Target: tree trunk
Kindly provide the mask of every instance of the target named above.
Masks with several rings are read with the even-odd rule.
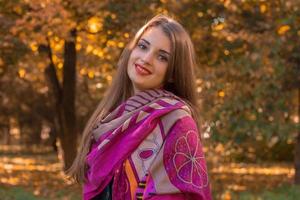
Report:
[[[295,150],[294,154],[295,158],[295,184],[300,185],[300,131],[298,131],[298,135],[296,139],[295,146]],[[298,89],[298,116],[300,113],[300,89]]]
[[[63,99],[62,103],[63,109],[63,120],[64,126],[63,124],[64,130],[63,135],[59,135],[61,140],[61,144],[64,152],[65,170],[69,168],[75,158],[77,151],[77,140],[76,121],[75,102],[76,80],[76,47],[75,49],[76,41],[76,28],[70,31],[71,36],[68,41],[65,41],[64,55],[63,76]]]
[[[11,141],[9,126],[4,126],[3,130],[4,134],[4,145],[10,145],[11,142],[9,141]]]
[[[2,126],[0,128],[2,128],[3,136],[1,134],[1,136],[3,139],[3,144],[6,145],[10,145],[11,138],[10,135],[10,128],[9,119],[8,117],[4,117],[2,122],[3,122]]]
[[[52,60],[52,55],[49,41],[48,44],[47,50],[50,63],[45,72],[47,78],[54,95],[55,103],[56,116],[54,121],[58,131],[56,136],[60,139],[63,155],[64,169],[68,169],[71,165],[76,155],[77,151],[77,136],[76,125],[75,102],[76,80],[76,47],[75,49],[76,41],[76,29],[70,31],[70,39],[65,41],[64,54],[63,77],[63,83],[61,87],[57,77],[56,70],[54,64]]]
[[[58,148],[56,143],[57,141],[57,132],[56,127],[54,124],[50,126],[50,133],[49,142],[52,147],[54,152],[58,153]]]

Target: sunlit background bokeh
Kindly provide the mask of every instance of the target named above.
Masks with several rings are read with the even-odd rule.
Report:
[[[76,145],[86,122],[113,79],[119,55],[138,29],[149,19],[159,13],[171,15],[183,25],[191,36],[195,47],[198,65],[197,72],[197,83],[202,129],[201,134],[210,173],[211,185],[215,199],[297,199],[300,190],[294,186],[296,172],[295,163],[300,163],[299,115],[300,55],[300,1],[296,0],[156,0],[152,1],[50,0],[14,0],[0,2],[0,199],[15,199],[19,196],[26,196],[30,199],[80,199],[80,186],[74,184],[64,176],[63,169],[70,165],[76,151]]]

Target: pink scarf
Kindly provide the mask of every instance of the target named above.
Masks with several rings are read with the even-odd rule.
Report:
[[[118,107],[96,125],[93,130],[93,134],[96,142],[93,143],[91,150],[86,159],[89,167],[87,174],[88,182],[84,184],[84,189],[83,193],[84,199],[91,199],[101,192],[113,178],[113,200],[149,199],[153,200],[182,199],[211,199],[206,164],[196,124],[191,115],[190,110],[186,103],[178,97],[171,93],[160,89],[153,89],[141,92],[130,98]]]

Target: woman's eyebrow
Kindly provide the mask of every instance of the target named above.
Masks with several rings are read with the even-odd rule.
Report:
[[[158,50],[169,55],[172,55],[170,53],[162,49]],[[150,42],[145,39],[142,38],[141,40],[148,44],[149,46],[150,44]]]

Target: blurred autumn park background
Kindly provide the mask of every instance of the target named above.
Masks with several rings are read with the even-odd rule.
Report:
[[[154,0],[150,1],[94,0],[0,0],[0,176],[0,199],[80,199],[80,186],[74,184],[66,179],[62,169],[69,167],[75,155],[77,144],[85,123],[100,100],[113,78],[118,58],[122,50],[140,26],[157,13],[164,13],[173,16],[184,25],[190,34],[195,45],[199,67],[197,77],[197,89],[200,95],[201,115],[204,120],[202,136],[207,158],[213,192],[215,199],[298,199],[300,195],[300,189],[295,183],[300,184],[299,82],[300,72],[300,0],[294,0]]]

